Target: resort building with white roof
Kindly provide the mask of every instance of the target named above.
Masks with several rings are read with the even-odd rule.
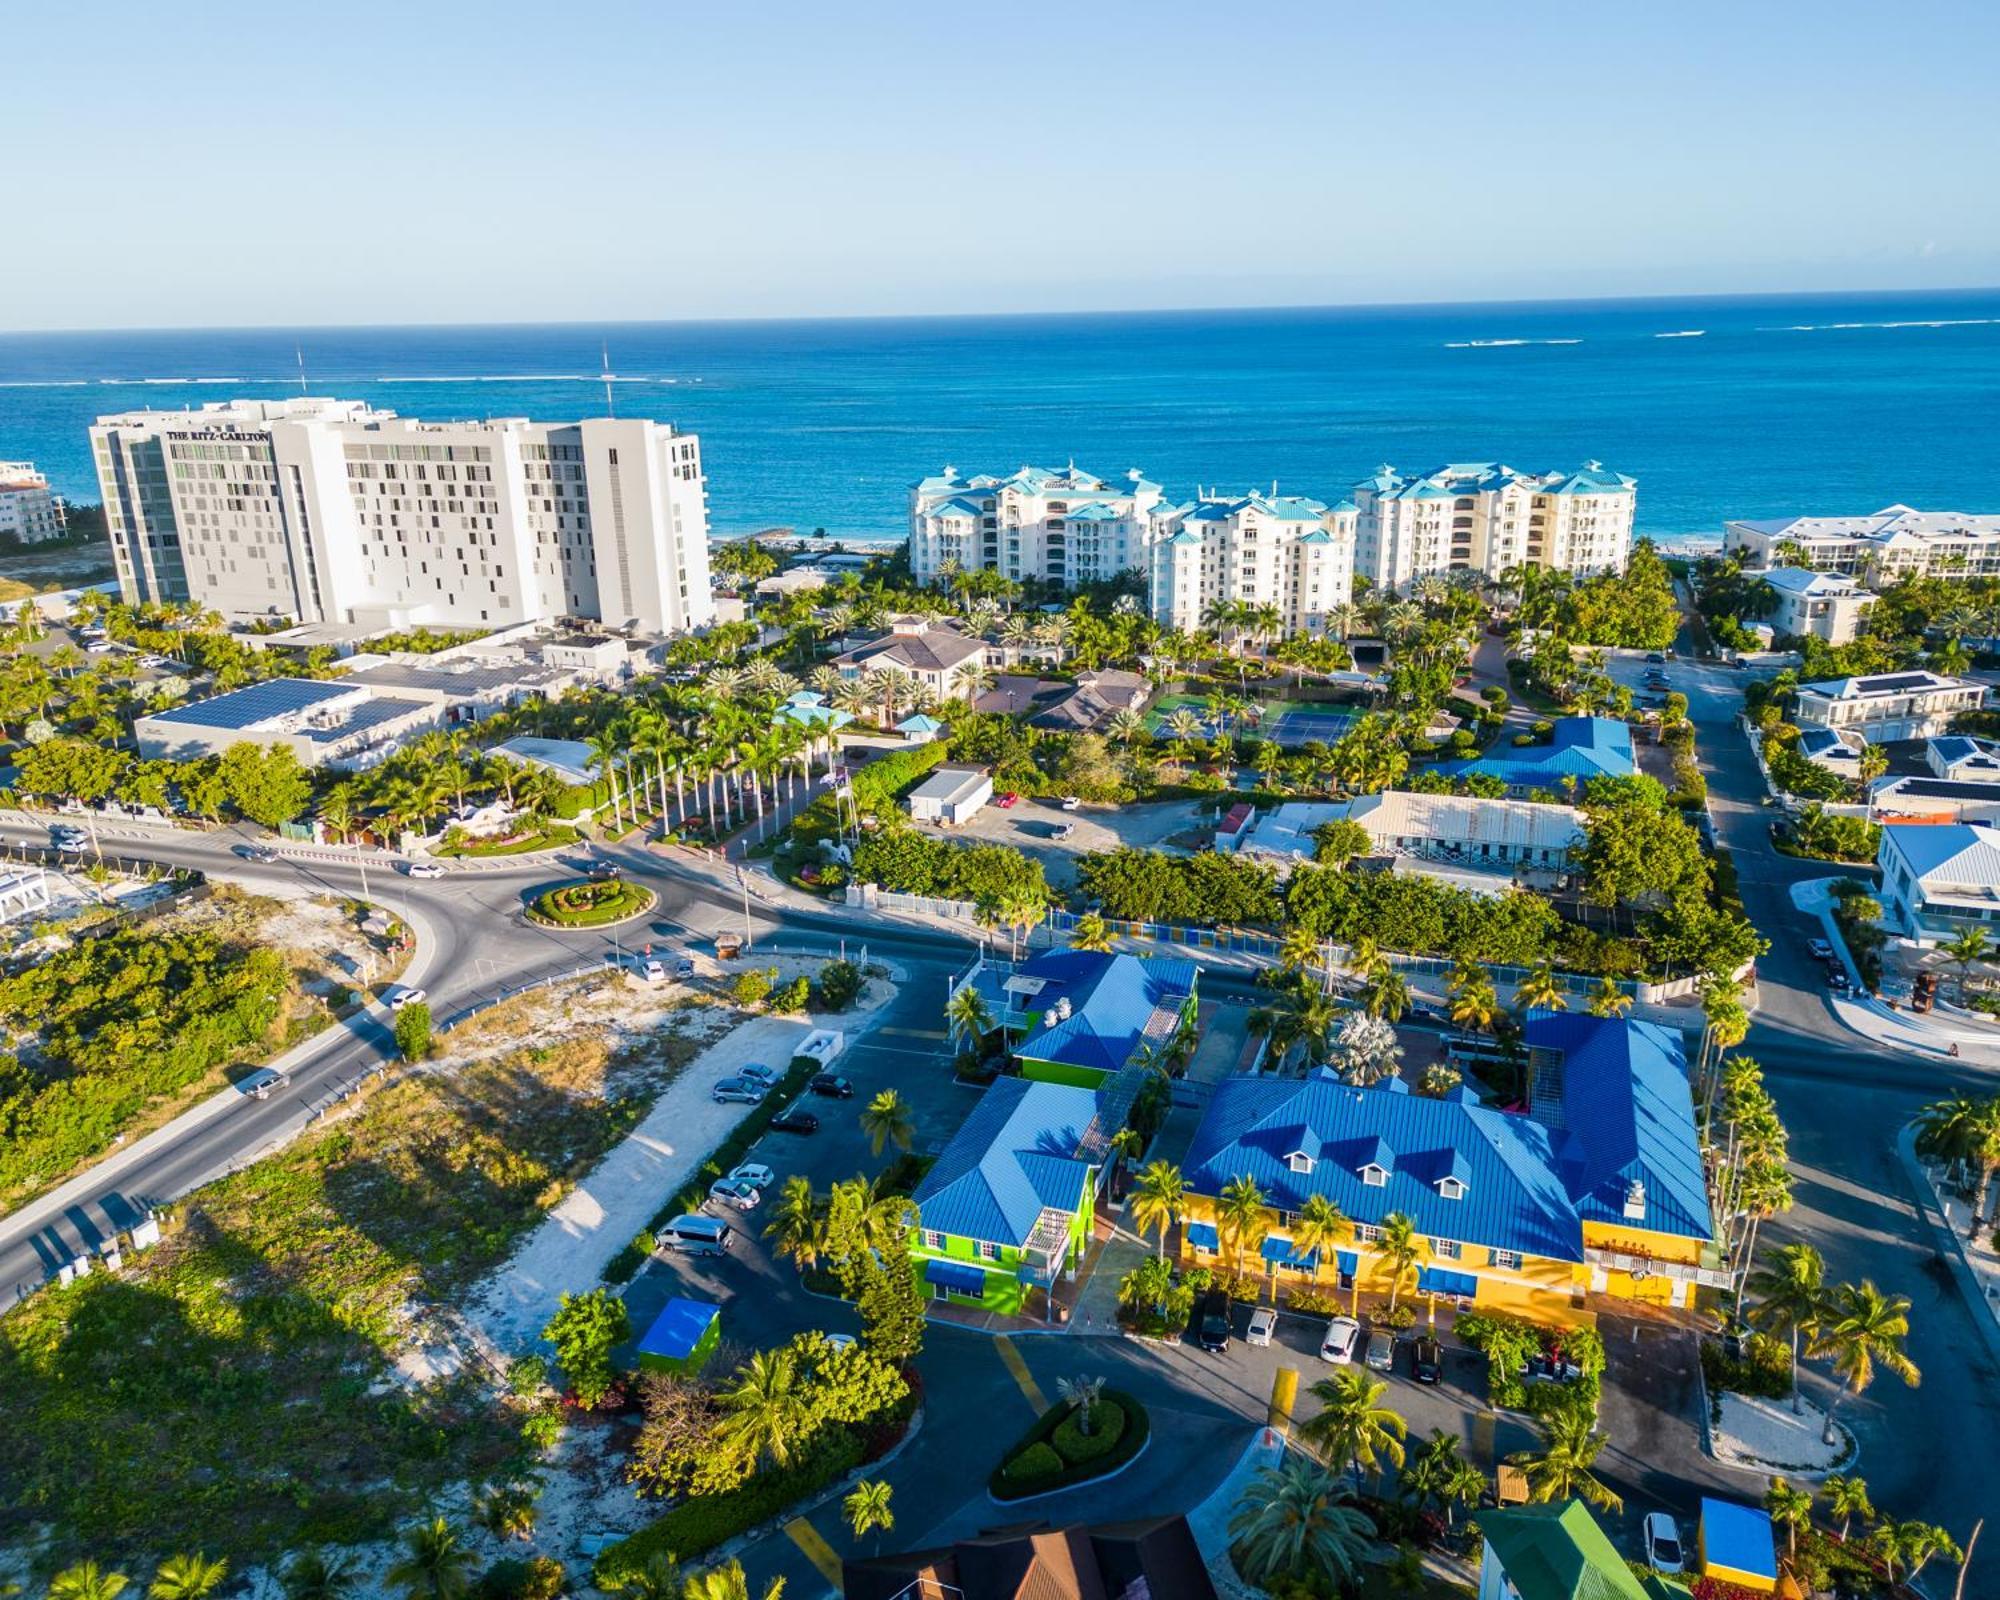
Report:
[[[1777,605],[1767,619],[1778,636],[1802,637],[1812,636],[1834,645],[1849,643],[1856,637],[1862,620],[1876,597],[1847,575],[1793,566],[1780,566],[1763,573],[1763,580],[1777,593]]]
[[[1781,558],[1816,571],[1850,574],[1875,583],[1910,574],[1952,577],[2000,575],[2000,513],[1929,512],[1896,503],[1874,513],[1855,516],[1802,515],[1763,520],[1733,520],[1724,524],[1724,552],[1739,555],[1747,569],[1773,567]]]
[[[1796,723],[1803,729],[1826,728],[1851,730],[1873,743],[1932,738],[1946,732],[1954,716],[1981,707],[1987,691],[1981,683],[1918,669],[1801,684],[1796,691]]]
[[[1226,496],[1205,491],[1192,502],[1154,508],[1148,598],[1152,615],[1162,625],[1187,632],[1202,627],[1213,606],[1236,603],[1277,612],[1282,634],[1321,636],[1352,597],[1356,507],[1346,502],[1331,506],[1312,498],[1273,494]]]
[[[952,465],[912,486],[910,510],[911,573],[919,583],[933,584],[955,570],[996,572],[1017,582],[1032,579],[1070,587],[1145,569],[1151,510],[1161,500],[1161,489],[1134,469],[1117,483],[1078,469],[1073,462],[1061,470],[1024,466],[1009,475],[979,474],[964,477]]]

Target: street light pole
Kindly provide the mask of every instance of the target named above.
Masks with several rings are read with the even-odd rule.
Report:
[[[743,898],[743,912],[745,925],[744,948],[746,953],[751,950],[753,943],[753,928],[751,918],[749,892],[747,875],[743,866],[739,864],[737,868],[737,875]]]

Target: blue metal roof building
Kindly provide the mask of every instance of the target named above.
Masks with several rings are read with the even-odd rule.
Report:
[[[1196,992],[1199,968],[1190,960],[1070,950],[1049,952],[1018,965],[1006,983],[1011,996],[1019,996],[1025,1025],[1014,1049],[1028,1075],[1092,1086],[1126,1067],[1145,1048],[1163,1049],[1187,1014]]]
[[[1499,777],[1513,790],[1540,788],[1558,791],[1566,778],[1581,786],[1595,778],[1627,778],[1637,771],[1630,730],[1624,722],[1607,718],[1567,717],[1554,720],[1551,743],[1541,745],[1497,747],[1476,758],[1440,764],[1439,771],[1454,776],[1481,774]]]
[[[1046,1209],[1073,1212],[1099,1163],[1080,1153],[1097,1117],[1099,1101],[1095,1091],[1066,1085],[1003,1077],[990,1086],[920,1185],[914,1196],[925,1232],[1019,1247],[1026,1244]]]
[[[353,684],[302,679],[271,679],[153,714],[151,720],[165,724],[244,731],[273,719],[298,714],[346,700],[365,699],[365,692]]]

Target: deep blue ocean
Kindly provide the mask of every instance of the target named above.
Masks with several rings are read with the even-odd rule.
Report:
[[[1636,300],[1376,308],[856,320],[0,334],[0,459],[34,459],[71,498],[95,500],[85,429],[100,412],[299,392],[296,346],[312,393],[357,398],[421,418],[521,415],[554,421],[604,413],[600,351],[608,347],[618,414],[653,416],[701,434],[716,533],[784,526],[850,536],[901,532],[908,483],[948,463],[970,472],[1073,460],[1107,477],[1137,466],[1172,492],[1270,485],[1331,500],[1384,460],[1408,471],[1452,460],[1498,460],[1533,470],[1597,459],[1639,479],[1639,527],[1654,534],[1716,534],[1726,516],[1865,512],[1897,500],[1933,509],[2000,510],[2000,290],[1948,293]]]

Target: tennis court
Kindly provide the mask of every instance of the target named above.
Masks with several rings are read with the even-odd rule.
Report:
[[[1239,718],[1230,719],[1226,731],[1245,738],[1268,738],[1282,746],[1297,746],[1316,739],[1333,743],[1351,726],[1359,713],[1352,707],[1273,700]],[[1202,699],[1184,695],[1172,695],[1162,699],[1149,716],[1149,728],[1156,737],[1176,738],[1169,724],[1175,713],[1185,709],[1197,718],[1198,730],[1192,737],[1210,739],[1221,731]]]

